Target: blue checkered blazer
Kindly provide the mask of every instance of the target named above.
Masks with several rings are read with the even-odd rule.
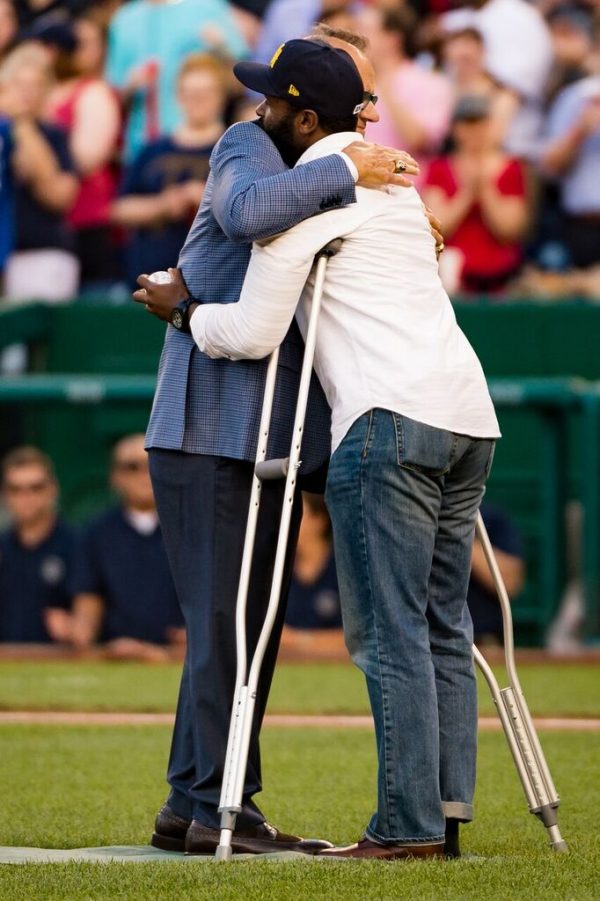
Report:
[[[239,123],[230,128],[215,147],[203,200],[177,262],[182,271],[191,294],[203,303],[230,303],[238,299],[249,260],[252,241],[276,234],[319,212],[355,202],[355,185],[348,168],[338,154],[323,158],[289,171],[272,142],[256,123]],[[157,387],[146,437],[146,448],[161,448],[254,461],[267,362],[213,360],[200,353],[191,337],[168,326],[159,367]],[[271,430],[269,453],[274,456],[288,456],[303,349],[302,338],[294,322],[281,348]],[[303,471],[311,472],[327,459],[330,451],[329,410],[319,384],[313,374],[302,453]]]

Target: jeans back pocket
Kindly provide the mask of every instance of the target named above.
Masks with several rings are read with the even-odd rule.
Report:
[[[458,436],[452,432],[434,427],[418,422],[400,414],[392,413],[396,432],[397,460],[399,466],[434,477],[444,475],[449,472],[455,460],[457,450]]]

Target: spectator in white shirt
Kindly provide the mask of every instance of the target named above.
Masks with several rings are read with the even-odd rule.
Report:
[[[464,96],[481,96],[487,99],[490,105],[489,114],[490,130],[494,135],[496,146],[502,146],[509,126],[520,104],[518,94],[502,86],[485,69],[485,49],[483,35],[473,27],[447,34],[442,47],[442,59],[445,72],[451,80],[457,102]]]
[[[191,316],[191,329],[199,348],[212,357],[263,358],[283,340],[308,276],[297,317],[304,330],[312,285],[311,271],[315,254],[334,237],[344,237],[342,251],[328,263],[314,365],[332,408],[333,451],[326,497],[333,523],[346,641],[353,659],[366,675],[377,735],[379,767],[378,807],[359,843],[320,853],[352,858],[396,858],[458,855],[458,822],[471,820],[475,769],[476,703],[471,645],[472,627],[466,603],[475,522],[499,427],[477,357],[457,325],[452,308],[439,279],[434,247],[420,199],[415,189],[372,191],[357,189],[357,204],[305,221],[263,247],[255,246],[239,303],[198,305]],[[239,64],[234,70],[244,85],[267,95],[257,112],[265,129],[276,143],[283,132],[288,154],[294,146],[299,165],[342,148],[349,139],[347,98],[339,96],[339,123],[319,113],[319,71],[289,74],[307,108],[290,105],[267,68]]]
[[[547,107],[554,100],[562,89],[577,81],[594,73],[598,62],[595,58],[596,29],[594,25],[594,18],[591,10],[571,3],[561,3],[552,10],[547,19],[552,39],[555,60],[547,86],[545,98]]]
[[[483,34],[486,50],[486,65],[488,72],[501,83],[524,95],[540,98],[551,70],[553,58],[552,43],[549,30],[540,11],[526,0],[473,0],[463,7],[445,14],[443,18],[444,29],[448,32],[470,27],[475,28]]]
[[[564,88],[559,94],[550,110],[546,127],[546,142],[542,150],[540,161],[543,171],[556,178],[560,178],[561,208],[564,215],[564,240],[570,254],[572,264],[579,268],[586,268],[600,264],[600,183],[598,177],[600,162],[600,76],[590,76]]]
[[[466,7],[447,13],[442,17],[443,28],[447,33],[471,27],[481,32],[484,40],[486,69],[498,83],[515,92],[520,99],[521,105],[512,120],[505,143],[505,149],[513,155],[530,158],[535,154],[542,123],[541,101],[550,73],[553,62],[553,49],[549,30],[539,10],[525,0],[472,0]]]

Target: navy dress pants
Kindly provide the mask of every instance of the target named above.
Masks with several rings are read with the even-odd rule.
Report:
[[[166,550],[187,630],[187,650],[182,675],[167,776],[171,788],[168,804],[175,813],[187,819],[193,818],[212,828],[219,825],[218,807],[236,675],[235,618],[236,599],[253,471],[253,464],[226,458],[153,448],[149,453],[150,472]],[[249,660],[256,646],[268,602],[284,489],[284,481],[263,484],[247,613],[247,628]],[[280,609],[264,659],[257,695],[242,810],[237,820],[241,829],[265,820],[251,797],[261,790],[259,733],[275,665],[301,515],[300,497],[294,504]]]

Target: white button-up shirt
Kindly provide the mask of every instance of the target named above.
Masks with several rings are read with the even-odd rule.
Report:
[[[239,303],[199,305],[191,319],[192,334],[199,348],[210,357],[263,358],[282,342],[295,312],[304,334],[310,310],[315,254],[333,238],[343,237],[342,250],[327,263],[314,365],[332,410],[332,446],[334,451],[354,421],[373,407],[385,408],[435,427],[475,437],[492,438],[500,436],[497,421],[479,360],[457,323],[451,303],[440,281],[433,240],[420,198],[415,188],[357,189],[357,203],[312,217],[262,246],[255,244]],[[339,150],[358,138],[358,134],[340,133],[320,139],[303,154],[297,165]]]

